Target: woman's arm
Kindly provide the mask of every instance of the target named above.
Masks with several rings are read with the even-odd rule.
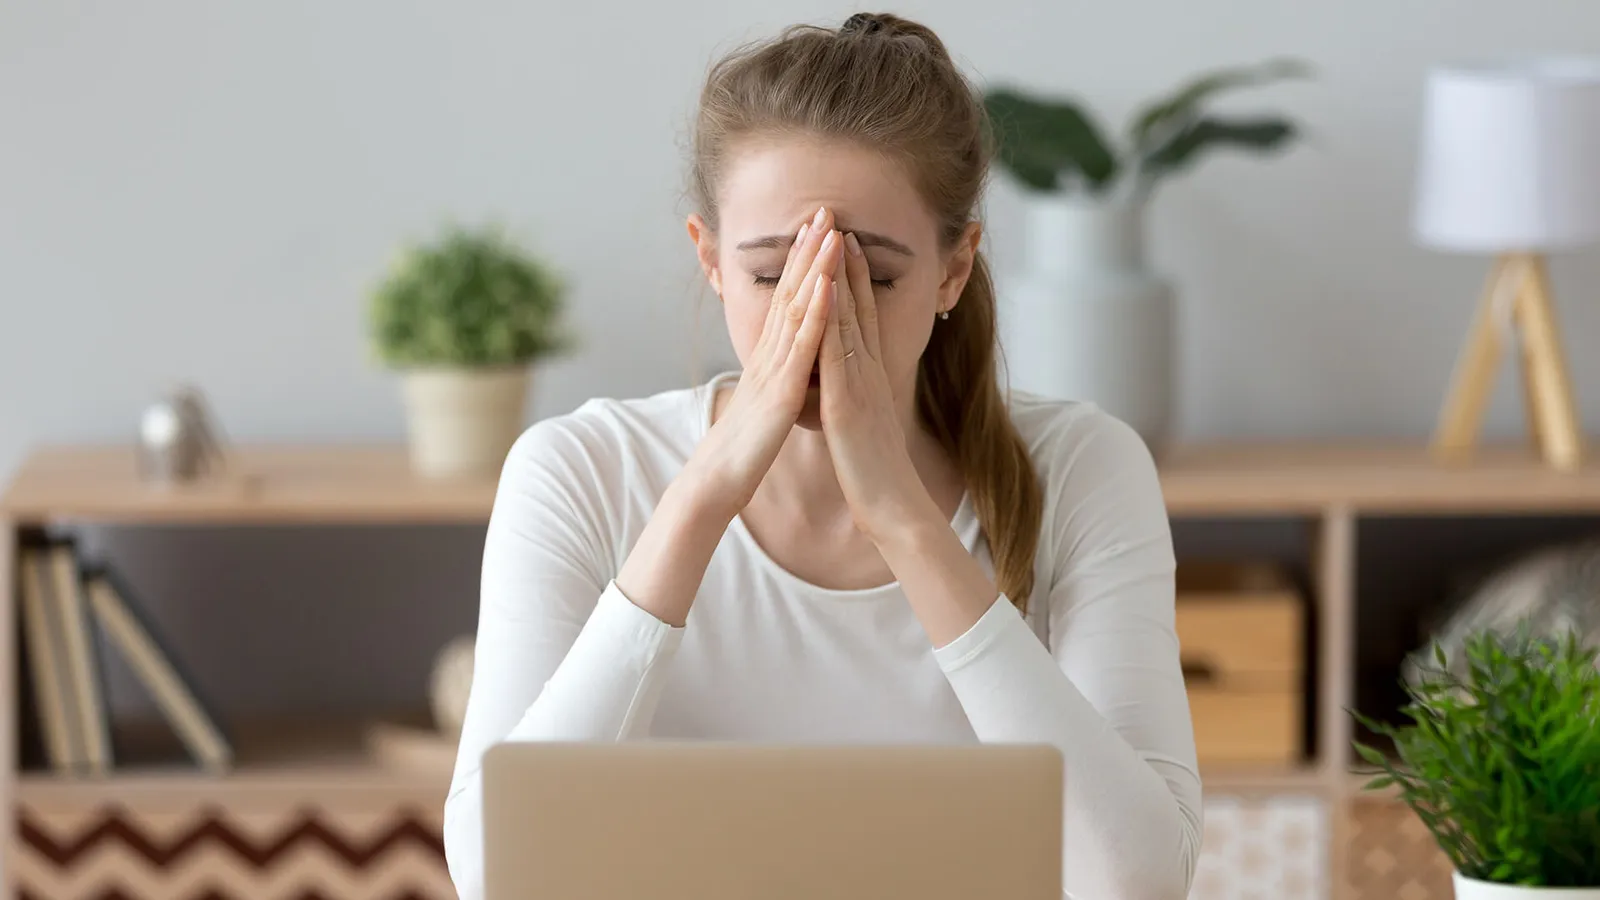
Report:
[[[813,235],[803,228],[792,245],[760,337],[722,414],[662,495],[614,579],[609,573],[615,557],[609,533],[617,497],[626,487],[629,447],[589,419],[576,415],[532,426],[507,456],[486,538],[473,683],[445,811],[445,849],[453,880],[463,900],[477,900],[482,894],[482,754],[500,741],[609,741],[647,732],[662,683],[663,665],[674,651],[709,562],[729,523],[748,502],[792,429],[806,398],[809,374],[824,332],[830,300],[830,278],[842,251],[822,209]]]
[[[1059,461],[1045,487],[1056,514],[1042,527],[1041,552],[1059,555],[1048,593],[1035,592],[1036,615],[1049,615],[1051,646],[1046,648],[1007,598],[1002,598],[948,525],[910,523],[883,541],[882,551],[936,645],[935,655],[978,737],[985,742],[1053,743],[1065,758],[1064,876],[1067,893],[1080,898],[1116,897],[1120,900],[1183,900],[1190,886],[1200,844],[1201,790],[1174,625],[1174,560],[1166,512],[1153,464],[1140,437],[1118,420],[1094,413],[1081,438],[1061,443],[1072,459]]]
[[[692,478],[679,478],[665,493],[624,567],[635,580],[609,579],[612,557],[603,485],[616,483],[621,463],[615,441],[579,419],[540,422],[521,437],[507,458],[486,536],[473,682],[445,813],[444,843],[451,875],[463,900],[475,900],[482,894],[482,753],[502,740],[619,740],[647,731],[665,667],[681,637],[682,616],[669,610],[686,610],[724,528],[695,499],[702,495]]]

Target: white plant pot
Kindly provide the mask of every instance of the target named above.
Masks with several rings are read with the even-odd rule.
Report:
[[[1164,442],[1172,425],[1175,361],[1175,313],[1172,287],[1147,267],[1144,257],[1143,209],[1118,200],[1104,202],[1068,196],[1028,197],[1025,267],[998,280],[1001,305],[1001,341],[1011,387],[1059,399],[1088,400],[1131,425],[1154,449]]]
[[[407,415],[412,468],[419,476],[436,479],[496,478],[513,443],[524,429],[524,407],[531,377],[528,366],[490,369],[433,368],[408,370],[401,377]]]
[[[1454,893],[1456,900],[1600,900],[1600,886],[1585,888],[1560,888],[1528,887],[1486,882],[1468,878],[1456,872],[1453,877]]]

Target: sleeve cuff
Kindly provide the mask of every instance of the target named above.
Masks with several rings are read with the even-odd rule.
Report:
[[[1017,627],[1028,628],[1020,613],[1005,594],[1001,593],[984,615],[963,634],[944,646],[934,650],[934,656],[943,671],[948,674],[967,665],[979,657],[1008,631]]]
[[[674,651],[681,642],[685,629],[669,625],[632,602],[612,580],[608,583],[598,599],[587,628],[596,628],[601,633],[610,635],[626,645],[640,649],[647,660]]]

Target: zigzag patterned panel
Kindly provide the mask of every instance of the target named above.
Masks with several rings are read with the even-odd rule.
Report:
[[[16,882],[21,900],[331,900],[450,900],[455,897],[445,866],[437,811],[403,808],[344,812],[321,808],[243,812],[206,807],[157,813],[116,806],[76,814],[50,813],[19,806],[17,825]]]

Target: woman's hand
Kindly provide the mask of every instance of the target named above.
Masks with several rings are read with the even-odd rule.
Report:
[[[892,390],[882,362],[877,316],[868,263],[853,235],[844,238],[843,276],[837,282],[837,297],[830,310],[820,355],[821,417],[823,430],[838,479],[858,529],[879,542],[897,526],[937,511],[911,460],[904,434],[896,415]]]
[[[842,251],[840,237],[832,232],[832,217],[823,209],[797,236],[772,299],[761,336],[749,357],[732,397],[681,473],[667,488],[615,579],[616,587],[635,605],[673,627],[683,627],[709,562],[730,521],[746,506],[772,464],[804,406],[811,373],[819,351],[832,298],[831,281]]]
[[[832,281],[843,251],[841,236],[833,230],[832,213],[823,208],[799,231],[773,293],[762,333],[754,347],[727,405],[688,465],[703,480],[717,509],[730,519],[746,506],[771,466],[803,408],[832,303]]]

